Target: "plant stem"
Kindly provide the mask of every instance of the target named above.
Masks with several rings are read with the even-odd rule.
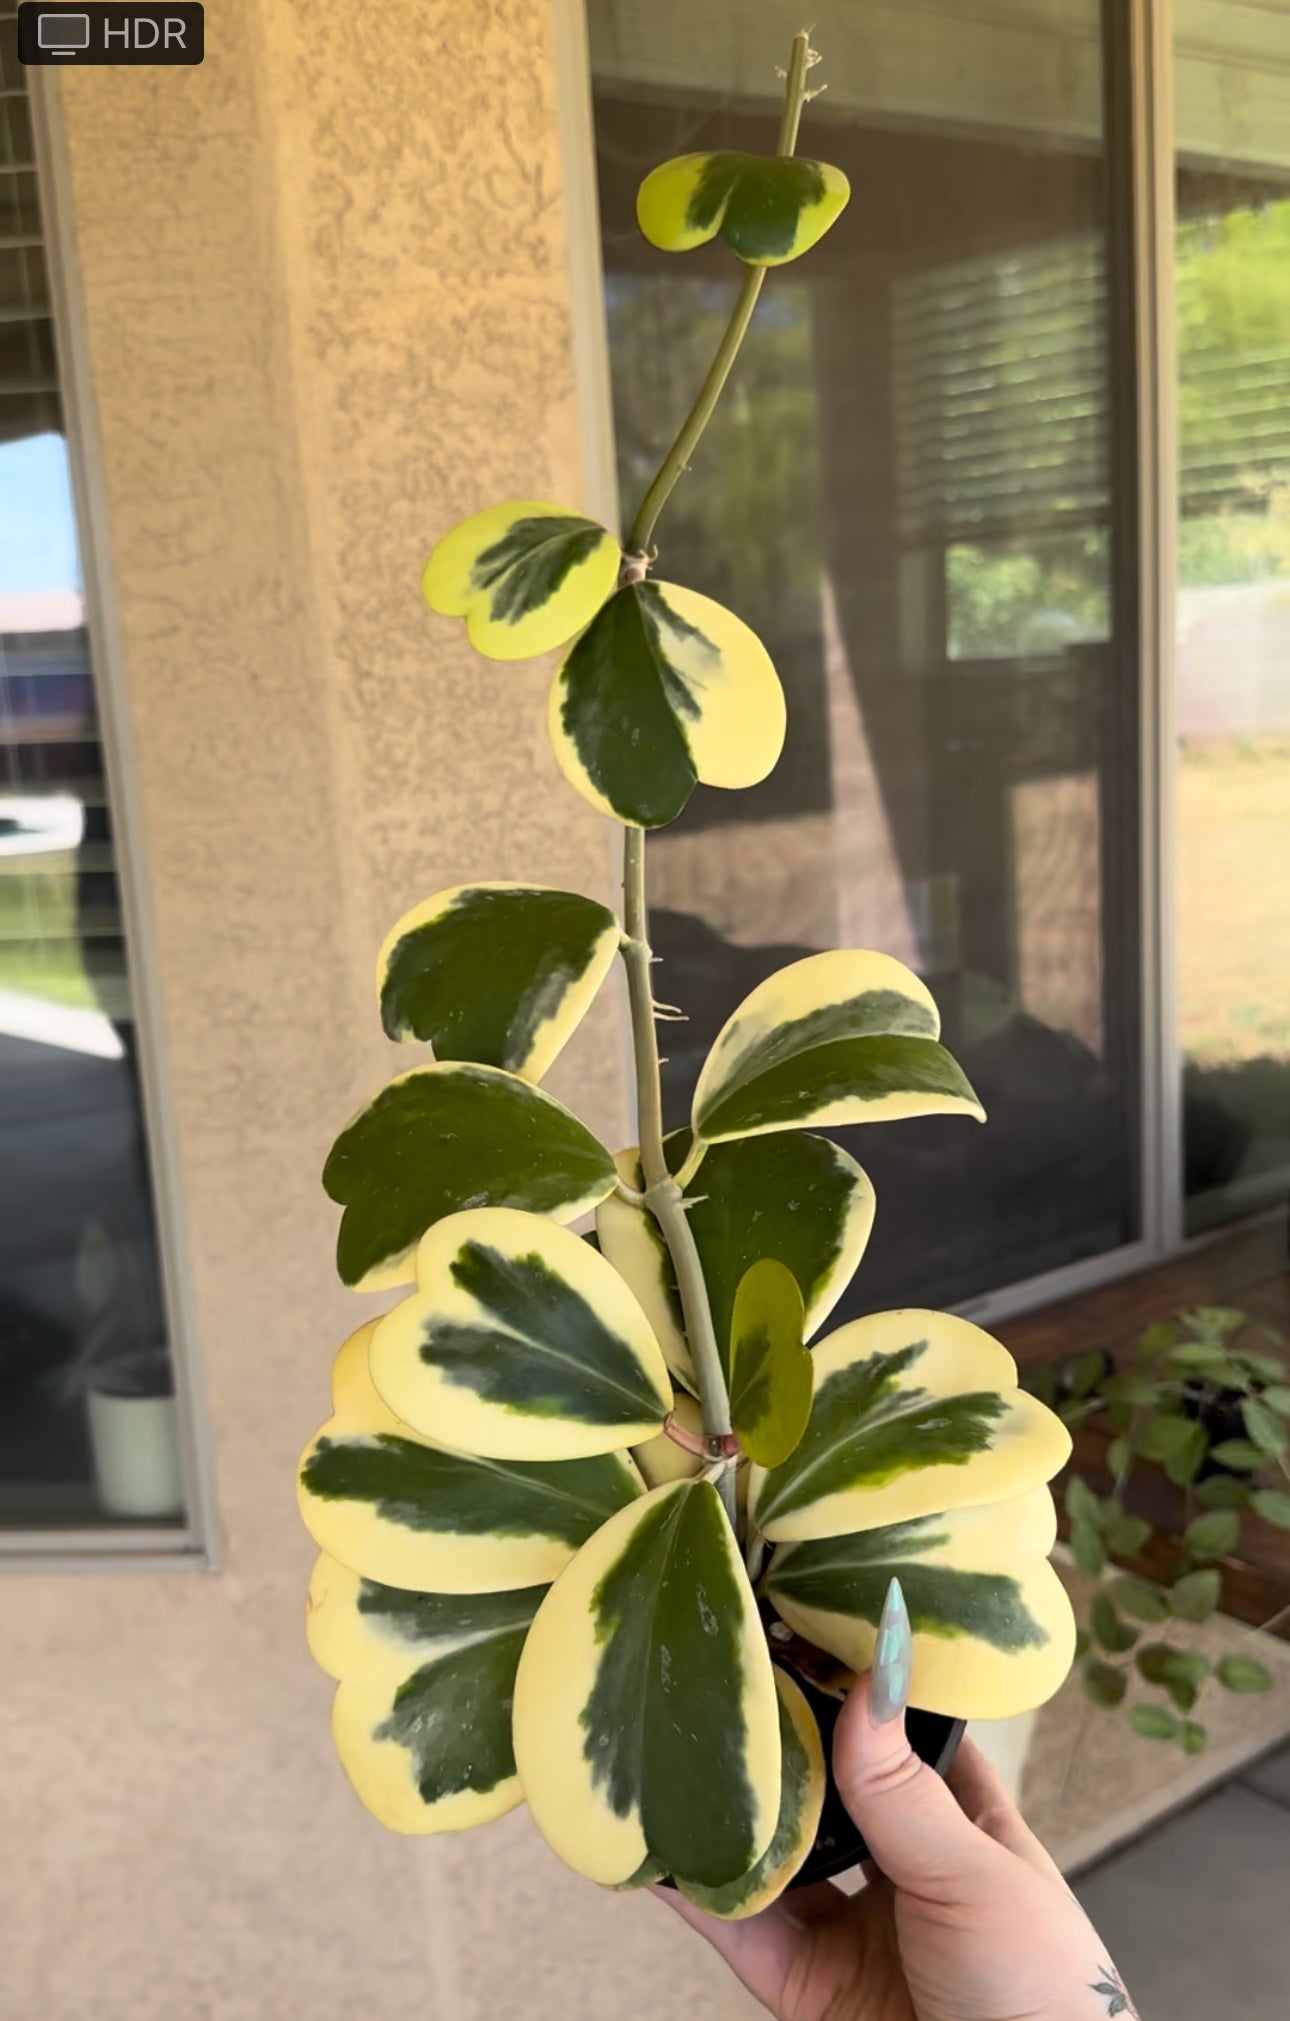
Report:
[[[682,1189],[669,1172],[664,1148],[658,1047],[654,1020],[645,882],[645,836],[642,830],[628,826],[624,832],[624,918],[626,933],[622,951],[627,974],[636,1073],[640,1154],[645,1202],[659,1224],[675,1270],[688,1342],[699,1388],[705,1432],[722,1437],[731,1431],[729,1399],[699,1255],[682,1201]],[[735,1521],[734,1472],[729,1469],[718,1484],[733,1526]]]
[[[622,951],[627,974],[632,1027],[644,1200],[659,1225],[675,1270],[688,1344],[699,1389],[705,1432],[721,1438],[732,1431],[729,1398],[701,1262],[683,1203],[683,1186],[668,1170],[663,1141],[661,1082],[652,986],[645,876],[645,832],[628,825],[624,831],[624,937]],[[628,580],[641,580],[657,520],[712,415],[750,323],[765,277],[765,267],[748,267],[731,318],[694,403],[642,501],[627,541]],[[777,144],[778,155],[788,157],[794,152],[806,91],[806,77],[813,59],[807,32],[794,37]],[[737,1527],[735,1473],[729,1467],[717,1483],[733,1529]],[[691,1177],[703,1154],[692,1150],[682,1172]]]
[[[785,99],[777,142],[777,154],[782,157],[792,156],[795,151],[802,111],[808,95],[805,86],[807,73],[814,60],[810,45],[810,30],[802,30],[793,39],[788,71],[785,75]]]
[[[646,555],[658,517],[684,469],[711,416],[750,323],[766,273],[764,267],[749,267],[724,335],[695,402],[644,497],[628,536],[627,551],[629,555]]]
[[[767,271],[764,266],[749,266],[728,324],[695,401],[642,500],[626,543],[628,556],[645,556],[661,511],[685,468],[714,410],[751,321]],[[811,55],[808,33],[803,32],[794,37],[777,146],[779,156],[791,156],[795,148],[802,110],[806,99],[805,82]]]

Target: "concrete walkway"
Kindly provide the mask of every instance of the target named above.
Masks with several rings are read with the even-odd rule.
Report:
[[[1287,2010],[1286,1921],[1290,1906],[1290,1746],[1285,1746],[1128,1847],[1087,1870],[1073,1885],[1109,1948],[1144,2021],[1285,2021]]]

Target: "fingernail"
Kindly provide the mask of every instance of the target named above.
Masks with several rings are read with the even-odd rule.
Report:
[[[912,1667],[912,1636],[905,1600],[899,1580],[893,1577],[888,1589],[879,1623],[870,1683],[868,1709],[871,1720],[878,1725],[889,1724],[901,1716],[908,1702]]]

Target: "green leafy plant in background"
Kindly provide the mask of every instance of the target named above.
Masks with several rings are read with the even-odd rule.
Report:
[[[1104,1413],[1113,1434],[1105,1458],[1113,1481],[1110,1494],[1100,1494],[1079,1472],[1071,1475],[1064,1490],[1071,1551],[1081,1570],[1099,1583],[1089,1599],[1078,1637],[1084,1688],[1094,1703],[1110,1711],[1124,1706],[1134,1677],[1160,1696],[1130,1705],[1128,1723],[1144,1738],[1177,1742],[1188,1754],[1203,1751],[1209,1736],[1195,1714],[1203,1690],[1211,1684],[1236,1693],[1265,1692],[1273,1682],[1266,1666],[1250,1653],[1230,1653],[1215,1660],[1170,1640],[1180,1624],[1201,1624],[1218,1610],[1222,1585],[1220,1561],[1236,1554],[1247,1522],[1290,1530],[1290,1386],[1280,1336],[1228,1308],[1197,1308],[1144,1330],[1129,1367],[1116,1370],[1100,1350],[1027,1372],[1027,1386],[1073,1426]],[[1167,1577],[1102,1576],[1119,1561],[1139,1559],[1157,1537],[1153,1524],[1130,1508],[1143,1469],[1161,1472],[1183,1498],[1183,1519]]]
[[[809,1127],[983,1112],[940,1037],[936,1005],[915,974],[880,952],[837,950],[798,961],[754,990],[721,1031],[699,1076],[689,1128],[664,1137],[652,973],[645,886],[645,835],[678,815],[698,784],[733,789],[760,781],[778,760],[786,715],[777,671],[750,627],[710,598],[655,578],[654,531],[725,384],[769,268],[800,255],[834,222],[848,195],[840,172],[794,153],[812,52],[796,38],[777,154],[689,156],[647,177],[638,209],[648,239],[671,252],[720,236],[745,275],[707,376],[623,543],[579,512],[534,499],[479,511],[438,542],[423,579],[433,609],[463,619],[478,650],[505,661],[563,648],[547,711],[552,747],[574,790],[623,826],[623,915],[579,894],[504,883],[452,887],[405,914],[379,954],[376,995],[387,1035],[432,1051],[369,1101],[335,1141],[323,1182],[343,1209],[336,1256],[346,1285],[401,1296],[347,1339],[333,1369],[332,1414],[301,1460],[299,1505],[321,1553],[310,1589],[309,1645],[337,1684],[332,1725],[340,1759],[367,1808],[395,1831],[459,1830],[526,1802],[551,1845],[576,1870],[611,1887],[667,1877],[716,1914],[745,1916],[779,1894],[813,1846],[826,1784],[821,1734],[790,1663],[772,1660],[774,1617],[856,1670],[870,1661],[885,1591],[898,1572],[913,1620],[913,1703],[952,1715],[1001,1716],[1047,1698],[1070,1668],[1075,1623],[1049,1559],[1057,1522],[1047,1483],[1069,1457],[1070,1437],[1055,1414],[1021,1390],[1006,1350],[965,1320],[917,1310],[871,1315],[810,1345],[860,1262],[874,1217],[873,1189],[854,1159]],[[641,1142],[614,1154],[539,1084],[618,959],[627,970]],[[594,1241],[570,1226],[594,1209]]]

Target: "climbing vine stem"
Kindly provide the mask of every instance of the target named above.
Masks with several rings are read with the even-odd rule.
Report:
[[[624,916],[623,957],[627,975],[632,1029],[644,1203],[657,1221],[672,1261],[706,1432],[715,1439],[731,1433],[729,1394],[701,1261],[684,1205],[682,1185],[668,1170],[663,1137],[661,1079],[652,984],[643,829],[629,826],[624,829],[623,872]],[[645,494],[628,537],[623,581],[641,581],[648,567],[650,543],[660,515],[712,415],[752,319],[767,269],[749,266],[729,322],[694,403]],[[793,41],[777,147],[780,156],[794,153],[802,109],[808,97],[806,78],[814,58],[806,32]],[[733,1527],[736,1523],[735,1474],[728,1466],[716,1480]],[[682,1180],[692,1175],[702,1154],[693,1150],[682,1171]]]

